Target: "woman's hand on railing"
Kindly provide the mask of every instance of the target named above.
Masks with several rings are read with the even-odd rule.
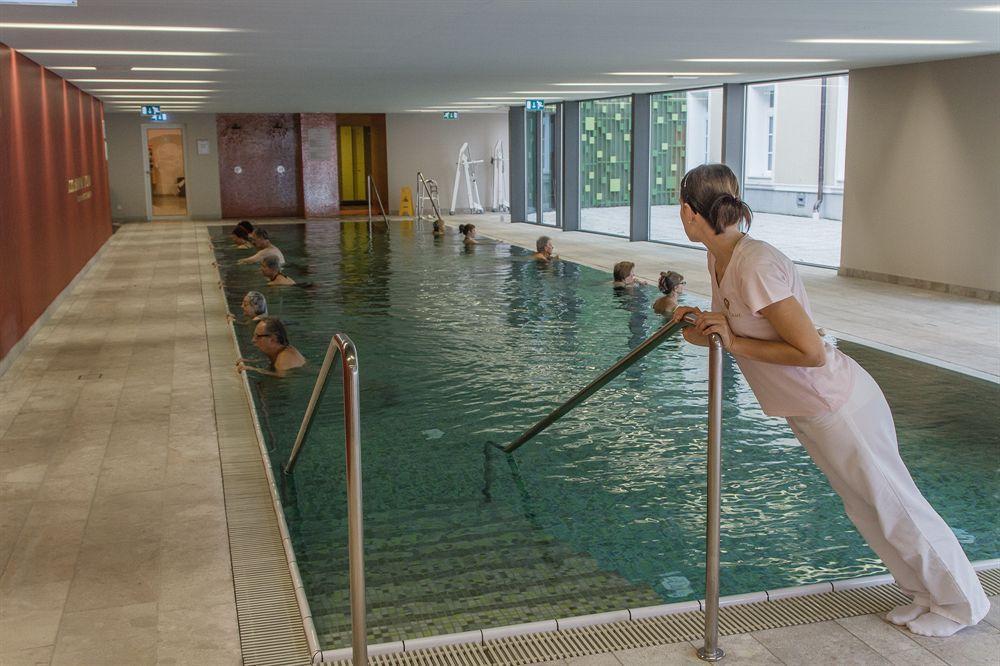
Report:
[[[730,350],[735,338],[728,323],[727,316],[720,312],[703,312],[698,314],[694,327],[701,335],[707,338],[714,334],[718,335],[725,349]]]
[[[668,324],[674,324],[680,322],[688,314],[700,315],[704,312],[700,308],[688,306],[680,306],[674,309],[672,316]]]

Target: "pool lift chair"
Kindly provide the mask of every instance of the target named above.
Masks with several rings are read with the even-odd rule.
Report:
[[[491,212],[510,212],[510,206],[507,185],[506,160],[504,154],[502,139],[498,139],[494,146],[490,162],[492,167],[492,201]]]
[[[470,211],[474,214],[484,214],[484,209],[480,201],[478,186],[475,174],[475,165],[482,164],[484,160],[472,160],[468,142],[464,142],[460,148],[457,163],[450,210],[448,214],[455,215],[461,178],[464,172],[467,197]]]

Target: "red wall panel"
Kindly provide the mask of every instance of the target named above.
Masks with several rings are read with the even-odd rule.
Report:
[[[301,181],[300,133],[296,114],[217,114],[216,119],[218,136],[221,206],[222,218],[251,217],[301,217],[303,213]],[[283,174],[277,171],[278,166],[283,167]],[[234,172],[238,166],[241,172]]]
[[[0,43],[0,169],[0,269],[5,277],[0,278],[0,358],[4,357],[111,235],[108,174],[103,141],[103,108],[99,101],[32,61]],[[70,181],[89,176],[89,184],[79,180],[70,188]]]

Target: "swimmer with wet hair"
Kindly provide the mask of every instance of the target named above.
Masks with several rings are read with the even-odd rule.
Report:
[[[260,268],[261,274],[268,279],[267,286],[290,286],[296,284],[295,280],[285,274],[281,270],[281,265],[277,259],[271,255],[261,260]]]
[[[533,259],[546,262],[560,258],[553,253],[554,249],[551,238],[547,236],[540,236],[536,242],[536,251],[532,256]]]
[[[678,306],[678,298],[683,293],[686,282],[681,274],[673,271],[661,272],[658,283],[658,287],[663,295],[654,302],[652,309],[657,313],[664,316],[669,316]]]
[[[636,283],[637,281],[634,271],[635,263],[628,261],[617,262],[613,268],[613,275],[614,281],[613,286],[618,287],[623,287],[630,286]]]
[[[237,225],[231,230],[231,237],[238,249],[248,249],[253,247],[250,239],[250,235],[244,227]]]
[[[288,370],[304,366],[307,361],[298,350],[290,344],[287,330],[283,322],[276,317],[265,317],[256,324],[253,335],[253,344],[270,360],[270,367],[265,369],[249,365],[252,361],[241,358],[237,363],[237,372],[252,371],[273,376],[284,376]]]
[[[271,243],[267,230],[262,228],[257,228],[253,233],[250,240],[259,251],[253,255],[239,260],[237,264],[245,264],[258,263],[266,257],[273,257],[277,259],[279,263],[283,265],[285,261],[283,254],[280,249]]]
[[[459,231],[463,236],[463,242],[467,245],[477,244],[476,237],[476,227],[472,224],[464,224],[459,226]]]
[[[433,222],[433,226],[432,228],[434,236],[445,236],[445,224],[442,219],[438,218]]]

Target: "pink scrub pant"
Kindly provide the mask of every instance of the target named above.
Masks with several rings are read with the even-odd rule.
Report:
[[[856,376],[854,390],[848,402],[837,411],[817,416],[787,418],[790,427],[841,498],[847,514],[861,534],[891,572],[902,591],[936,613],[964,625],[975,624],[987,614],[990,604],[972,566],[951,529],[920,493],[899,455],[894,423],[888,404],[875,380],[860,367],[855,367]]]

